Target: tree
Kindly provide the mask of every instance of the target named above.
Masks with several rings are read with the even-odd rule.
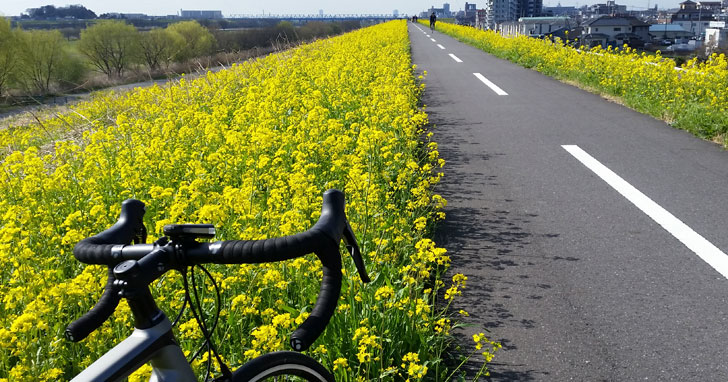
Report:
[[[210,54],[215,43],[213,35],[205,28],[195,21],[184,21],[169,25],[166,29],[178,36],[175,53],[175,59],[180,62],[205,55]]]
[[[129,25],[122,21],[104,20],[82,31],[78,47],[81,52],[88,58],[92,65],[109,77],[115,75],[120,77],[127,68],[133,63],[136,56],[138,45],[138,31],[134,26]]]
[[[154,29],[148,32],[140,34],[138,41],[140,53],[150,70],[160,69],[161,65],[166,65],[170,62],[175,51],[174,48],[176,45],[180,45],[175,38],[181,39],[181,37],[172,33],[168,30],[162,29]]]
[[[18,50],[20,62],[18,66],[21,81],[27,90],[36,90],[44,94],[49,93],[52,85],[61,75],[61,69],[69,59],[66,48],[67,42],[58,30],[33,30],[31,31],[20,31],[19,36],[20,44]]]
[[[12,30],[8,19],[0,17],[0,97],[3,94],[11,79],[16,68],[17,61],[17,33]]]
[[[298,41],[298,37],[295,26],[287,21],[281,21],[275,26],[274,30],[276,35],[272,40],[271,38],[271,43],[288,43]]]
[[[302,40],[312,40],[319,37],[326,37],[340,33],[333,27],[338,25],[330,22],[326,23],[319,21],[312,21],[299,28],[299,34]]]

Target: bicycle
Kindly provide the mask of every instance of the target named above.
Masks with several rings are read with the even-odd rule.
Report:
[[[123,202],[118,221],[107,230],[78,242],[72,251],[77,260],[89,264],[108,265],[108,279],[103,293],[96,305],[83,316],[69,325],[65,333],[69,340],[78,342],[100,327],[114,311],[122,298],[126,298],[134,319],[135,329],[129,337],[118,344],[76,376],[71,382],[121,380],[149,361],[152,367],[151,381],[198,381],[172,331],[173,324],[157,306],[148,286],[170,270],[177,270],[184,275],[185,301],[176,321],[188,303],[205,339],[200,350],[206,347],[209,353],[206,380],[210,377],[210,360],[215,356],[224,374],[212,381],[262,381],[268,378],[300,378],[307,381],[334,381],[333,375],[322,365],[312,358],[300,353],[308,349],[324,330],[335,310],[340,296],[342,280],[342,261],[338,246],[343,238],[363,283],[370,281],[353,231],[346,218],[344,208],[345,202],[343,192],[329,189],[323,196],[322,212],[318,221],[307,231],[293,235],[265,240],[202,242],[196,240],[215,238],[215,227],[209,224],[180,224],[164,226],[164,236],[150,244],[146,244],[146,230],[142,220],[146,207],[141,201],[130,199]],[[208,328],[193,307],[186,274],[188,268],[206,263],[225,264],[252,264],[287,260],[303,256],[310,253],[316,254],[323,266],[323,277],[320,291],[310,315],[291,335],[290,344],[295,351],[281,351],[265,354],[251,360],[233,372],[222,362],[211,339],[217,320]],[[203,268],[208,277],[213,277]]]

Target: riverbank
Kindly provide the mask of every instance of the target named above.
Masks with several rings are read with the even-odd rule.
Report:
[[[19,125],[7,119],[24,113],[37,111],[44,109],[63,107],[87,99],[93,94],[100,91],[126,91],[141,87],[148,87],[154,85],[163,85],[170,81],[175,81],[184,76],[195,78],[200,75],[225,69],[236,63],[242,62],[269,54],[279,49],[273,47],[257,48],[237,53],[235,59],[230,58],[223,63],[218,59],[215,66],[205,65],[197,61],[197,70],[192,70],[196,66],[190,63],[184,72],[176,72],[172,71],[162,75],[153,76],[146,74],[149,80],[139,81],[146,75],[141,73],[135,76],[114,80],[105,79],[96,81],[94,85],[87,86],[91,90],[53,95],[37,96],[22,95],[8,98],[5,104],[0,103],[0,128],[6,128],[11,125]],[[31,120],[36,118],[30,116]]]

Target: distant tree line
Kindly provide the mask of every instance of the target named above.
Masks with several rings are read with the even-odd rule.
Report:
[[[49,94],[55,87],[66,88],[78,86],[91,67],[109,78],[120,78],[132,67],[146,66],[153,71],[174,61],[181,62],[211,53],[215,43],[213,35],[196,21],[185,21],[173,24],[166,28],[140,33],[136,28],[121,21],[106,20],[97,23],[82,31],[74,50],[59,30],[33,30],[11,29],[9,21],[0,17],[0,96],[12,88],[31,94]]]
[[[219,28],[216,21],[209,20],[209,26],[217,42],[218,49],[225,51],[247,50],[251,48],[283,43],[294,43],[312,40],[316,38],[331,36],[347,32],[361,27],[359,21],[328,22],[312,21],[302,26],[297,27],[287,21],[283,21],[274,26],[259,28],[235,30],[225,30]]]
[[[52,5],[47,5],[37,8],[31,8],[26,10],[27,14],[26,18],[39,19],[55,19],[64,18],[87,19],[94,19],[98,16],[94,12],[80,5],[72,5],[65,7],[56,7]]]
[[[171,62],[183,62],[190,59],[211,54],[215,43],[213,35],[196,21],[184,21],[173,24],[163,29],[154,29],[148,32],[140,32],[133,26],[122,21],[104,20],[91,26],[81,32],[78,48],[94,68],[110,77],[121,77],[127,69],[135,65],[145,65],[151,70],[156,70],[166,66]]]
[[[128,72],[142,72],[156,76],[169,72],[169,66],[219,54],[244,51],[258,47],[279,46],[338,34],[360,27],[358,22],[329,23],[315,22],[299,27],[283,21],[272,27],[237,30],[224,30],[214,23],[208,23],[209,29],[196,21],[183,21],[170,24],[165,28],[155,28],[148,31],[140,31],[134,26],[123,20],[100,20],[80,31],[79,40],[71,42],[58,30],[25,30],[12,27],[8,19],[0,18],[0,97],[11,93],[40,95],[77,88],[95,72],[102,73],[110,80],[120,82]],[[216,59],[212,58],[207,61],[214,64]]]

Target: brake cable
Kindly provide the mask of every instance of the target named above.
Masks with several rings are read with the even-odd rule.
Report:
[[[190,294],[190,286],[187,277],[187,269],[182,270],[185,292],[185,301],[189,301],[190,306],[190,310],[204,336],[204,341],[200,347],[189,361],[190,364],[200,355],[203,349],[207,348],[208,354],[212,353],[216,358],[224,377],[231,378],[232,374],[230,370],[222,360],[213,342],[211,333],[215,331],[221,312],[221,297],[219,287],[214,277],[202,265],[195,265],[190,268],[190,276],[192,280],[192,292],[194,293]],[[199,267],[205,274],[212,283],[216,292],[216,313],[210,330],[208,330],[205,322],[201,318],[203,314],[202,302],[198,295],[194,272],[195,267]],[[205,378],[207,380],[210,375],[212,364],[212,358],[208,356],[207,365],[207,374]],[[195,300],[193,303],[192,294],[195,296]]]

